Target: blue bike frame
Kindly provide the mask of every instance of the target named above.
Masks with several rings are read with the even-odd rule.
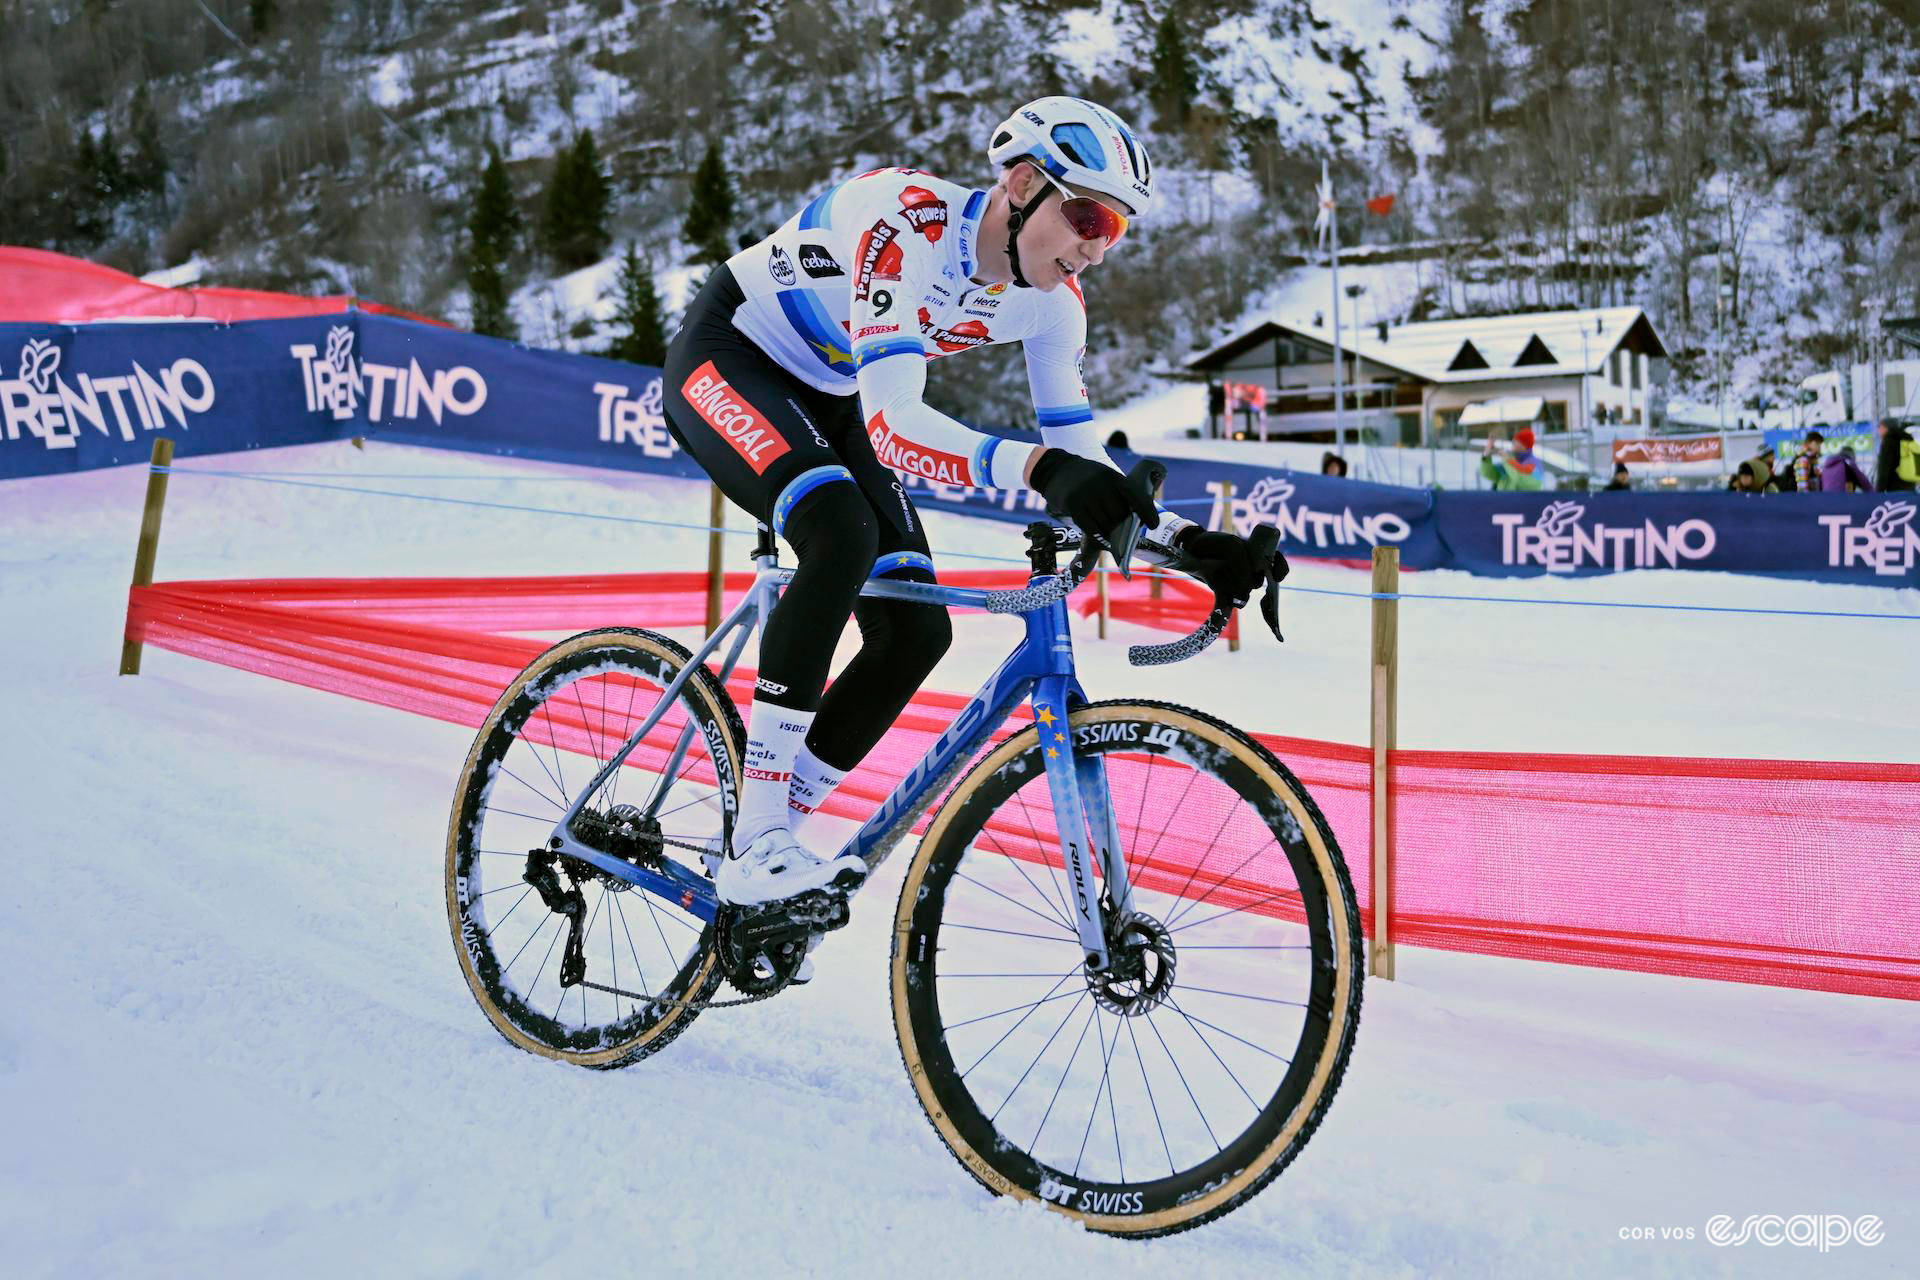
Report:
[[[857,852],[872,870],[903,839],[961,766],[976,753],[1021,702],[1031,697],[1070,886],[1076,926],[1089,971],[1104,971],[1109,959],[1095,866],[1103,874],[1110,901],[1124,908],[1131,898],[1125,858],[1111,806],[1104,767],[1098,757],[1076,758],[1066,720],[1072,708],[1087,701],[1076,676],[1065,598],[1022,612],[1025,637],[842,850]],[[670,858],[661,872],[601,853],[580,842],[571,831],[574,816],[613,774],[674,702],[691,673],[732,638],[719,674],[722,681],[734,670],[747,641],[793,576],[771,554],[755,556],[755,585],[663,691],[656,708],[576,798],[554,828],[548,847],[666,900],[709,922],[720,909],[711,881]],[[987,608],[986,591],[871,578],[861,594],[949,606]],[[696,726],[690,720],[661,776],[673,779]],[[652,796],[649,812],[658,812],[665,788]]]

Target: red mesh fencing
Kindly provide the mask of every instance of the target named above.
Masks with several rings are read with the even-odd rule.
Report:
[[[45,250],[0,245],[0,323],[77,323],[133,317],[182,317],[224,322],[333,314],[353,308],[443,326],[444,322],[369,301],[337,296],[317,298],[225,287],[170,287],[150,284],[116,269]]]
[[[1399,750],[1389,758],[1396,883],[1392,928],[1396,942],[1460,951],[1910,999],[1920,993],[1920,765]],[[128,639],[462,725],[477,726],[508,681],[550,642],[517,633],[566,633],[601,625],[689,627],[705,622],[703,573],[587,577],[162,583],[131,591]],[[1285,868],[1251,855],[1243,866],[1219,849],[1259,851],[1264,833],[1251,830],[1208,841],[1165,819],[1146,756],[1107,756],[1125,845],[1153,856],[1145,883],[1223,908],[1248,905],[1285,915]],[[1371,752],[1367,747],[1253,733],[1300,778],[1332,825],[1365,908],[1371,904]],[[924,689],[870,758],[826,804],[830,814],[863,819],[919,759],[968,698]],[[1182,632],[1196,625],[1209,603],[1198,589],[1169,581],[1157,601],[1142,580],[1112,583],[1113,614]],[[1033,836],[1004,811],[983,837],[1016,857],[1038,856]],[[948,585],[1002,587],[1022,583],[1022,571],[943,572]],[[743,712],[752,698],[753,671],[737,670],[727,685]],[[1044,786],[1021,792],[1037,824],[1049,820]],[[727,575],[729,603],[749,586],[749,574]],[[1032,721],[1024,707],[1000,736]]]

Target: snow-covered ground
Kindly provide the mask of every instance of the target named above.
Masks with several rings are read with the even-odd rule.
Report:
[[[1087,1235],[1048,1213],[988,1198],[950,1159],[924,1120],[898,1063],[885,993],[886,918],[905,857],[889,862],[808,987],[751,1009],[710,1011],[662,1055],[611,1076],[561,1068],[511,1050],[472,1006],[447,939],[440,870],[445,816],[467,731],[149,649],[140,678],[115,676],[143,469],[0,484],[0,648],[11,731],[0,738],[13,890],[0,901],[0,968],[9,978],[0,1042],[0,1223],[8,1275],[560,1275],[610,1267],[643,1275],[996,1275],[1008,1273],[1220,1276],[1914,1275],[1920,1268],[1920,1105],[1911,1092],[1920,1010],[1905,1003],[1407,951],[1396,983],[1370,983],[1353,1066],[1326,1122],[1299,1162],[1247,1207],[1198,1232],[1142,1246]],[[1649,572],[1588,581],[1489,581],[1431,572],[1406,580],[1414,593],[1848,610],[1899,615],[1892,622],[1420,602],[1403,606],[1402,745],[1916,761],[1915,592]],[[687,568],[702,562],[702,534],[180,474],[171,483],[159,577],[548,573]],[[1367,604],[1298,592],[1284,603],[1288,637],[1146,675],[1126,668],[1120,644],[1082,633],[1081,674],[1096,697],[1140,691],[1209,708],[1249,727],[1354,742],[1366,735]],[[699,523],[702,486],[373,445],[264,452],[185,466],[316,473],[320,482]],[[1882,1243],[1832,1250],[1707,1243],[1708,1218],[1768,1213],[1882,1218]],[[962,616],[959,643],[932,683],[967,690],[1011,640],[1008,621]],[[1011,527],[930,514],[936,554],[1013,554]],[[1294,585],[1364,592],[1363,574],[1302,564]]]

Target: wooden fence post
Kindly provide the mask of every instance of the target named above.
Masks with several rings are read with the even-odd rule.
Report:
[[[1230,532],[1237,531],[1233,513],[1234,487],[1232,481],[1228,480],[1223,483],[1222,499],[1218,529]],[[1228,644],[1229,652],[1238,652],[1240,647],[1239,611],[1234,611],[1228,622],[1225,633]]]
[[[723,495],[717,484],[710,484],[710,496],[706,622],[706,631],[710,635],[718,628],[722,615],[723,593],[723,534],[725,511]]]
[[[1153,600],[1160,600],[1163,594],[1162,579],[1162,573],[1158,569],[1148,570],[1149,586],[1149,597]],[[1164,488],[1164,477],[1154,486],[1153,499],[1157,506],[1162,499]]]
[[[162,435],[155,438],[152,446],[150,470],[132,580],[132,588],[146,587],[152,583],[162,516],[174,446],[172,438]],[[127,624],[123,629],[123,648],[119,672],[123,675],[139,675],[143,645],[126,635],[126,627],[130,627],[132,602],[130,589]]]
[[[1394,979],[1394,947],[1390,924],[1394,883],[1394,867],[1389,755],[1396,747],[1397,661],[1397,599],[1374,599],[1372,607],[1371,734],[1373,764],[1371,817],[1373,942],[1369,971],[1373,977]],[[1372,553],[1372,592],[1377,596],[1398,594],[1399,558],[1396,546],[1375,546]]]
[[[1097,577],[1098,612],[1098,622],[1097,637],[1102,640],[1106,639],[1110,609],[1109,586],[1109,575],[1103,571],[1108,562],[1106,552],[1101,552],[1097,558],[1094,570]]]

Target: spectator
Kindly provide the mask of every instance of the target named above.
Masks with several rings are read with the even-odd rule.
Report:
[[[1793,459],[1792,470],[1796,488],[1801,491],[1819,491],[1823,486],[1823,478],[1821,452],[1824,438],[1818,430],[1812,430],[1804,437],[1800,450]]]
[[[1875,479],[1881,491],[1914,491],[1920,483],[1920,448],[1906,428],[1888,417],[1877,424],[1881,442],[1876,464]]]
[[[1345,478],[1348,474],[1348,466],[1344,458],[1328,450],[1323,456],[1321,471],[1322,476],[1338,478]]]
[[[1770,453],[1764,453],[1760,456],[1744,461],[1730,479],[1728,486],[1730,491],[1752,494],[1777,493],[1778,489],[1771,466],[1772,458]]]
[[[1874,485],[1857,466],[1852,446],[1844,446],[1840,451],[1822,461],[1817,490],[1827,492],[1846,492],[1850,491],[1873,492]]]
[[[1106,449],[1130,450],[1129,439],[1123,430],[1117,429],[1111,432],[1105,443]]]
[[[1489,436],[1480,465],[1480,473],[1491,482],[1495,491],[1535,491],[1541,489],[1544,468],[1533,451],[1536,436],[1530,427],[1524,427],[1515,433],[1513,444],[1504,458],[1493,458],[1496,440]]]
[[[1612,478],[1602,491],[1624,491],[1631,490],[1631,483],[1627,465],[1622,462],[1617,462],[1614,469]]]

